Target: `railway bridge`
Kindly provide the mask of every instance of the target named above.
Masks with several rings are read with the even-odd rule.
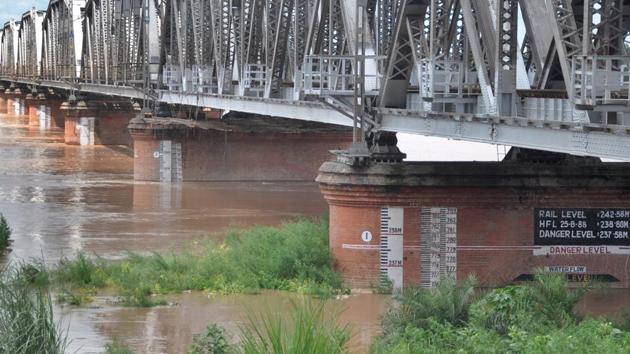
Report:
[[[622,0],[51,0],[47,9],[33,10],[5,24],[0,34],[0,78],[6,90],[0,96],[0,110],[29,115],[31,124],[64,128],[66,144],[133,144],[135,179],[162,182],[253,179],[300,180],[312,178],[330,150],[335,150],[336,160],[323,163],[317,177],[331,210],[331,245],[338,267],[352,285],[365,286],[383,282],[398,288],[411,281],[432,287],[440,277],[477,273],[484,285],[529,279],[535,267],[565,273],[574,281],[594,278],[629,287],[630,228],[630,166],[624,163],[602,163],[600,158],[630,161],[630,1]],[[405,154],[397,148],[396,132],[515,146],[502,163],[404,163]]]

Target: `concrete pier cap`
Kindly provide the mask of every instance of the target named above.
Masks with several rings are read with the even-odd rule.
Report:
[[[398,289],[415,283],[425,287],[434,287],[441,277],[451,276],[461,280],[475,274],[481,286],[500,286],[514,282],[530,280],[538,269],[563,273],[574,283],[592,280],[607,282],[614,287],[628,288],[630,284],[627,262],[630,252],[630,163],[603,163],[596,159],[570,157],[566,155],[530,152],[514,149],[503,162],[428,162],[372,163],[366,166],[353,166],[336,161],[325,162],[321,167],[317,180],[330,209],[330,245],[337,268],[351,287],[363,288],[386,284]]]

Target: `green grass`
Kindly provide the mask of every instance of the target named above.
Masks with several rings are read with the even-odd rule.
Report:
[[[630,332],[604,319],[582,319],[574,310],[576,305],[583,297],[587,289],[570,290],[566,278],[560,275],[539,273],[532,284],[506,287],[490,291],[480,296],[472,296],[471,283],[458,286],[453,280],[442,281],[437,289],[404,291],[383,317],[383,334],[374,342],[373,353],[563,353],[569,354],[588,353],[627,353],[630,346]]]
[[[7,249],[9,247],[10,243],[10,239],[12,232],[4,215],[0,214],[0,253]]]
[[[306,299],[296,302],[292,302],[288,311],[274,312],[270,310],[250,315],[248,324],[242,327],[239,342],[235,344],[230,344],[223,328],[215,324],[209,325],[206,333],[196,336],[187,354],[270,354],[335,354],[348,353],[348,344],[351,332],[347,325],[338,325],[336,313],[328,311],[325,302],[316,302]]]
[[[276,227],[255,227],[250,229],[229,231],[223,243],[218,244],[209,242],[194,249],[164,255],[156,253],[149,255],[129,254],[124,260],[110,261],[80,254],[75,259],[63,259],[49,276],[51,282],[62,295],[58,299],[80,305],[102,289],[110,289],[119,294],[123,304],[134,306],[152,306],[165,303],[156,296],[189,290],[206,291],[220,293],[255,293],[263,289],[283,290],[326,297],[344,291],[341,277],[331,268],[332,260],[328,245],[328,223],[324,220],[301,220]],[[47,276],[38,275],[41,279]]]
[[[10,267],[1,271],[0,278],[0,353],[25,354],[39,353],[46,354],[59,354],[64,353],[66,346],[66,340],[65,333],[54,319],[51,297],[46,287],[37,287],[24,278],[24,273],[20,271],[18,267]]]

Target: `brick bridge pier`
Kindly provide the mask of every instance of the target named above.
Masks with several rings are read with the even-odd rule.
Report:
[[[474,273],[482,286],[500,286],[511,282],[531,279],[537,269],[566,273],[570,281],[576,282],[597,279],[616,287],[629,288],[628,261],[630,254],[630,163],[603,163],[596,159],[571,158],[567,155],[543,153],[513,149],[502,163],[473,162],[374,163],[363,167],[355,167],[339,162],[324,162],[318,177],[322,192],[330,207],[330,244],[338,269],[351,286],[360,288],[375,286],[387,278],[397,289],[415,283],[428,287],[434,286],[440,277],[454,275],[459,281]]]

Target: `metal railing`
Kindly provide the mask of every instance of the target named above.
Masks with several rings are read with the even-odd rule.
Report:
[[[268,75],[267,68],[266,64],[246,64],[244,69],[243,76],[243,88],[251,93],[253,93],[257,96],[262,96],[266,87]]]
[[[212,68],[208,66],[201,66],[193,65],[192,68],[185,68],[183,71],[180,66],[172,64],[167,64],[163,66],[162,79],[162,84],[167,87],[169,91],[196,93],[214,93],[217,89],[217,85],[214,79]]]
[[[571,98],[577,106],[593,107],[598,105],[609,104],[626,104],[630,103],[630,56],[576,56],[572,58]]]
[[[474,95],[474,89],[478,84],[476,72],[467,70],[465,63],[462,61],[422,59],[418,68],[418,74],[420,93],[422,98],[426,100],[432,100],[444,98],[462,98]]]
[[[353,56],[307,56],[305,60],[303,74],[303,85],[304,93],[308,95],[335,96],[349,96],[354,94],[355,84],[355,62],[356,58]],[[383,57],[371,56],[365,56],[366,68],[366,73],[364,77],[365,94],[369,96],[374,96],[379,94],[381,84],[382,76],[377,70],[379,66],[377,61],[385,59]]]

